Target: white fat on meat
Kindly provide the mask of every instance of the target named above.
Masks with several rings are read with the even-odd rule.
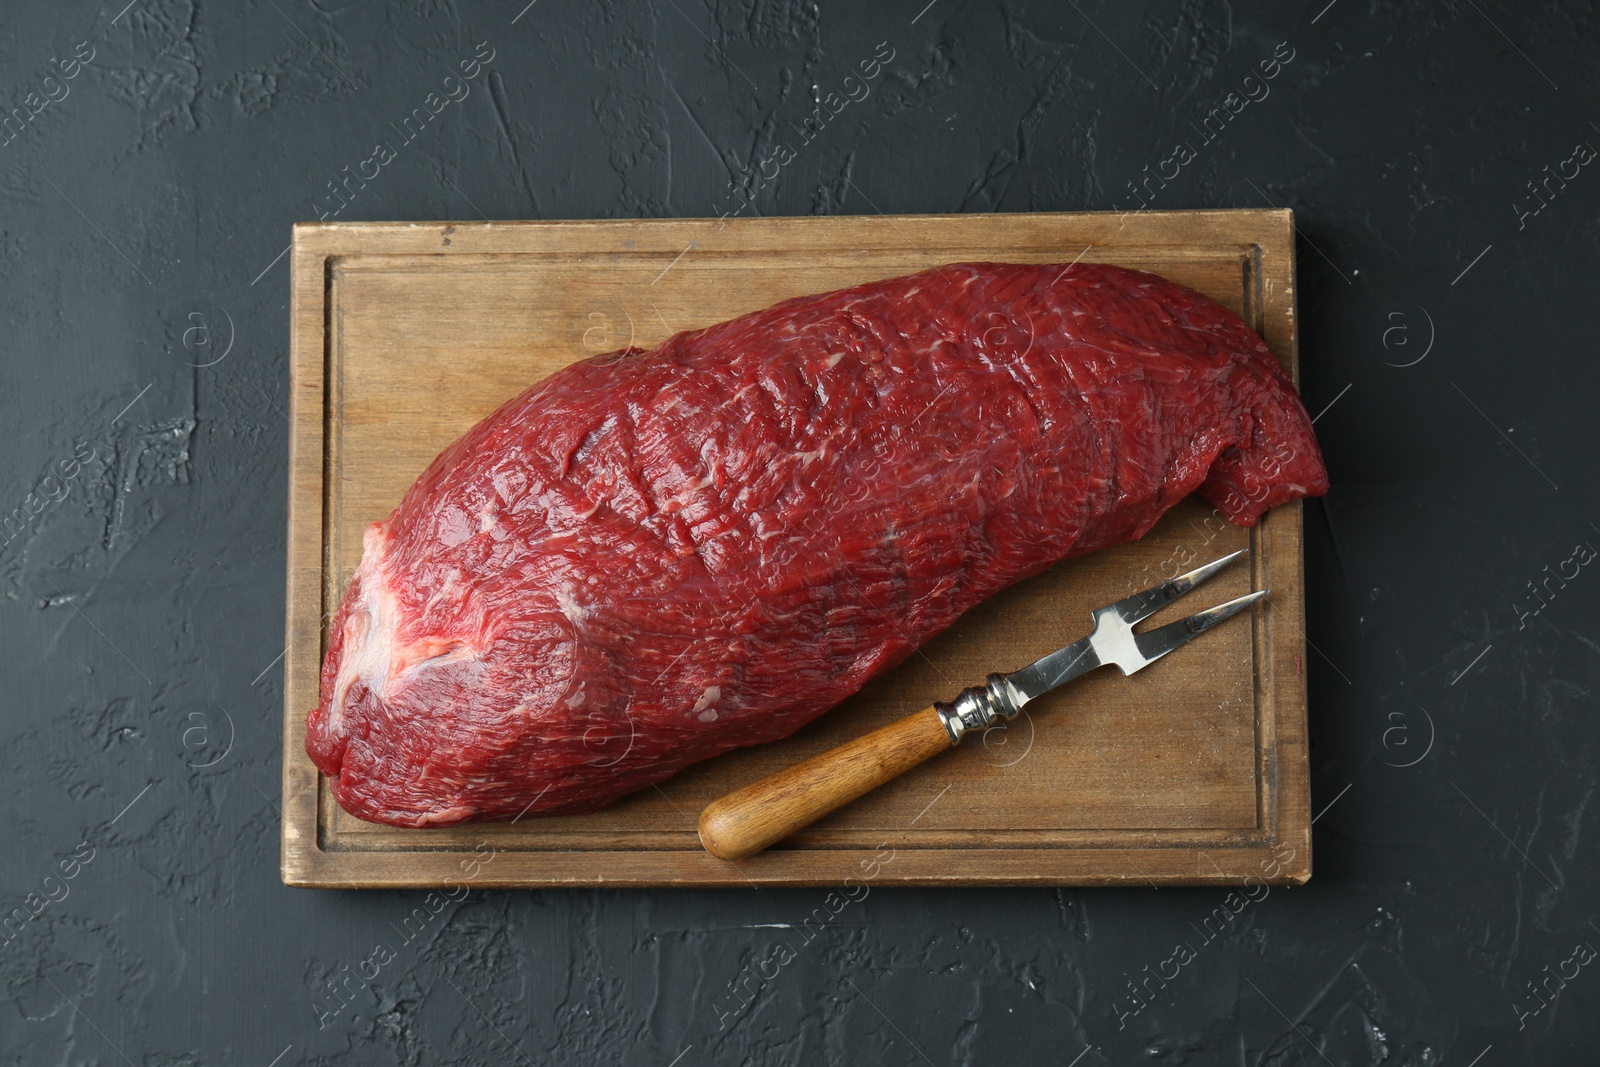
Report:
[[[721,698],[721,690],[719,686],[709,686],[703,692],[690,713],[703,722],[712,722],[718,718],[718,713],[713,705]]]
[[[592,609],[580,603],[565,590],[558,590],[556,596],[557,605],[565,617],[574,623],[580,623],[592,613]],[[591,576],[590,583],[592,584],[594,580]]]
[[[473,659],[477,651],[460,640],[431,635],[402,645],[395,641],[400,622],[400,605],[389,584],[382,565],[386,539],[380,523],[372,523],[364,531],[363,555],[356,574],[362,593],[361,602],[345,617],[343,651],[329,709],[329,726],[339,732],[349,691],[358,679],[381,702],[394,682],[405,672]]]

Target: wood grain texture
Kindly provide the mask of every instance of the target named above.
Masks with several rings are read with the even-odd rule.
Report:
[[[697,829],[702,843],[710,854],[725,860],[739,860],[759,852],[952,747],[950,737],[938,713],[931,707],[736,790],[708,805],[701,814]]]
[[[304,224],[295,228],[292,256],[289,548],[284,752],[283,875],[288,884],[343,887],[444,885],[477,870],[473,885],[835,885],[887,841],[896,851],[877,884],[1177,884],[1304,881],[1310,874],[1300,504],[1277,508],[1251,531],[1225,524],[1197,497],[1178,505],[1142,540],[1062,564],[983,603],[891,673],[783,742],[721,755],[599,813],[423,831],[366,824],[339,809],[303,749],[306,713],[315,705],[326,627],[359,558],[363,525],[384,517],[429,461],[464,430],[536,380],[576,360],[631,344],[648,347],[683,329],[704,326],[788,298],[963,260],[1112,263],[1149,270],[1202,291],[1245,317],[1293,374],[1296,367],[1292,217],[1287,211],[1208,211],[1134,214],[1049,214],[520,223]],[[1268,607],[1207,637],[1204,649],[1162,660],[1133,679],[1099,671],[1037,701],[1016,722],[926,764],[754,858],[732,865],[702,851],[695,815],[717,797],[953,695],[995,670],[1012,670],[1088,631],[1089,610],[1202,561],[1248,545],[1253,559],[1206,584],[1206,604],[1269,586]],[[497,848],[492,864],[473,863],[474,847]]]

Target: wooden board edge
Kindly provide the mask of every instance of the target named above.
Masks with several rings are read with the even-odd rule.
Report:
[[[1070,217],[1080,225],[1091,224],[1124,244],[1155,244],[1149,239],[1179,221],[1222,243],[1278,243],[1287,208],[1227,208],[1223,209],[1066,212],[1029,212],[748,217],[739,219],[695,218],[508,220],[501,221],[461,220],[334,222],[308,222],[295,224],[297,247],[332,257],[350,249],[352,234],[360,234],[364,254],[445,253],[444,238],[448,230],[450,252],[530,251],[530,237],[548,233],[550,248],[572,251],[574,238],[593,238],[595,250],[610,251],[607,234],[625,226],[636,238],[635,250],[680,253],[686,236],[707,248],[745,247],[751,238],[762,234],[783,235],[785,246],[797,241],[809,246],[845,231],[868,243],[903,249],[914,244],[905,233],[934,225],[963,239],[967,230],[977,234],[1000,218],[1007,225],[1049,224],[1053,220]]]
[[[1277,746],[1279,756],[1289,764],[1280,768],[1279,817],[1274,836],[1297,851],[1289,874],[1294,884],[1306,884],[1313,874],[1309,745],[1309,699],[1308,672],[1302,671],[1293,678],[1282,712],[1287,720],[1279,724],[1293,729],[1292,741]],[[1298,305],[1297,229],[1293,209],[1280,209],[1278,223],[1283,250],[1284,271],[1290,283],[1279,296],[1290,357],[1290,375],[1297,392],[1301,386]],[[1304,517],[1307,500],[1296,500],[1290,508],[1280,508],[1292,524],[1298,631],[1291,635],[1295,653],[1304,664],[1308,649],[1304,541]]]
[[[1267,763],[1261,769],[1261,781],[1274,783],[1267,791],[1273,802],[1272,810],[1263,813],[1273,858],[1279,857],[1283,884],[1305,884],[1312,876],[1310,810],[1308,696],[1304,667],[1307,648],[1305,637],[1304,499],[1274,508],[1263,524],[1271,527],[1270,537],[1284,546],[1274,554],[1289,562],[1294,587],[1288,590],[1295,627],[1278,626],[1271,641],[1278,662],[1268,664],[1273,736],[1261,749]],[[1281,356],[1297,392],[1301,381],[1297,307],[1298,295],[1296,232],[1293,209],[1281,208],[1261,212],[1269,231],[1257,244],[1258,274],[1265,289],[1262,298],[1262,322],[1268,326],[1262,337]],[[1283,662],[1292,657],[1301,667],[1293,672],[1280,669]]]
[[[1272,854],[1258,847],[1172,850],[1154,849],[1039,850],[1028,849],[954,850],[892,849],[878,849],[792,854],[798,862],[773,871],[756,870],[752,861],[730,864],[703,853],[557,854],[524,857],[526,862],[498,870],[478,852],[318,853],[284,880],[290,887],[320,889],[419,889],[752,888],[838,887],[850,880],[885,887],[1039,887],[1068,888],[1110,886],[1182,887],[1292,886],[1305,882],[1299,871],[1287,865],[1268,866]],[[981,873],[950,873],[975,861]],[[537,861],[543,872],[527,871]]]
[[[305,717],[317,694],[303,692],[304,680],[320,675],[323,514],[323,391],[325,387],[325,315],[324,256],[307,240],[303,227],[297,224],[292,233],[290,269],[289,438],[289,481],[284,672],[283,759],[281,781],[281,876],[285,884],[295,885],[316,872],[321,854],[318,843],[318,773],[303,746]]]
[[[1281,237],[1284,261],[1284,273],[1288,280],[1286,287],[1277,295],[1281,305],[1281,320],[1284,324],[1285,336],[1284,341],[1289,350],[1291,379],[1297,391],[1300,387],[1299,335],[1298,330],[1298,276],[1297,269],[1296,228],[1292,209],[1281,209]],[[1269,314],[1268,321],[1276,321]]]

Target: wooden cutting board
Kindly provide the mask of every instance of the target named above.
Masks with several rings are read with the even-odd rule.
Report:
[[[429,461],[464,430],[536,380],[571,362],[630,344],[642,346],[789,298],[965,260],[1111,263],[1151,271],[1201,291],[1242,315],[1296,373],[1293,225],[1290,211],[1239,211],[859,217],[498,223],[298,224],[293,235],[290,485],[282,868],[286,884],[324,887],[652,885],[928,885],[1301,883],[1311,874],[1300,504],[1279,507],[1250,532],[1221,522],[1198,497],[1182,503],[1141,541],[1064,563],[983,603],[905,664],[785,741],[704,762],[601,813],[448,829],[406,830],[365,823],[340,809],[302,747],[307,713],[315,705],[327,624],[360,557],[362,527],[387,515]],[[943,755],[768,852],[733,865],[702,852],[694,829],[702,806],[722,793],[959,692],[994,670],[1012,670],[1088,631],[1090,609],[1244,545],[1254,554],[1157,618],[1158,622],[1261,586],[1272,589],[1269,603],[1129,679],[1101,670],[1036,702],[1013,724]]]

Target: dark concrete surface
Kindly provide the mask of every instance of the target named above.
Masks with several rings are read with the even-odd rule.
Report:
[[[1592,1064],[1600,1061],[1600,925],[1594,816],[1600,641],[1597,475],[1595,263],[1600,186],[1595,7],[1582,2],[1038,3],[627,3],[308,0],[8,2],[0,12],[0,209],[1,425],[0,688],[0,904],[13,920],[0,939],[0,1063],[77,1065],[963,1063],[1046,1064]],[[1316,873],[1309,886],[1231,900],[1220,890],[872,891],[765,980],[738,983],[780,952],[821,891],[469,892],[387,960],[368,962],[424,895],[288,890],[278,880],[288,234],[295,220],[708,216],[738,207],[733,190],[880,44],[893,55],[875,83],[798,152],[749,210],[777,214],[1293,206],[1299,220],[1303,382],[1335,483],[1307,512]],[[329,187],[481,45],[489,58],[468,89],[346,202]]]

